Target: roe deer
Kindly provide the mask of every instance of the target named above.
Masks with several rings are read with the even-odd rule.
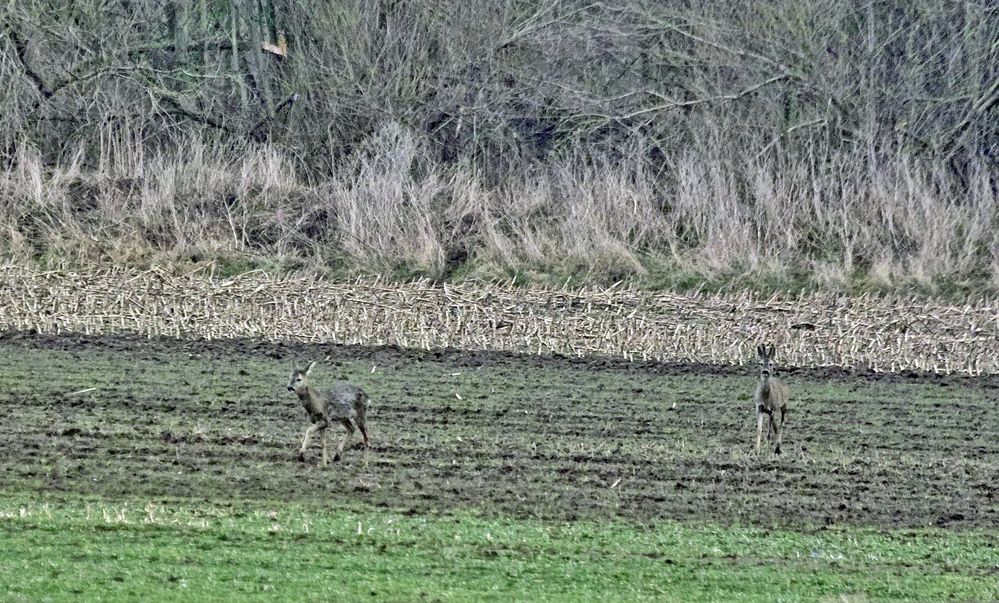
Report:
[[[789,391],[788,386],[776,378],[776,368],[774,360],[775,349],[772,344],[768,350],[766,345],[758,345],[757,350],[760,361],[760,379],[754,394],[754,403],[757,414],[757,426],[756,453],[760,452],[764,415],[769,415],[768,441],[776,431],[776,443],[775,454],[781,454],[781,442],[782,430],[789,398]],[[779,423],[776,416],[779,411],[780,416]]]
[[[316,362],[310,362],[305,369],[293,369],[288,386],[288,390],[294,392],[299,398],[307,413],[312,424],[307,428],[299,454],[299,461],[306,462],[305,454],[311,437],[317,430],[321,430],[322,444],[322,466],[326,466],[328,462],[327,444],[328,436],[327,430],[333,423],[338,422],[344,426],[347,432],[338,447],[334,462],[340,460],[345,444],[353,436],[355,423],[363,436],[365,452],[369,445],[365,422],[365,417],[369,399],[366,393],[358,387],[342,381],[336,381],[327,391],[322,391],[310,385],[309,376]]]

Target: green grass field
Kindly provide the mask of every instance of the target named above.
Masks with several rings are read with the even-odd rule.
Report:
[[[0,507],[0,527],[4,544],[0,556],[0,597],[6,600],[157,599],[244,600],[248,598],[311,600],[569,600],[782,601],[860,599],[946,600],[950,598],[988,600],[997,597],[995,535],[980,531],[832,529],[808,532],[669,521],[648,525],[619,521],[551,522],[480,517],[464,511],[426,516],[409,516],[382,510],[340,511],[319,506],[258,501],[223,504],[133,499],[111,502],[81,497],[7,496]]]
[[[0,340],[0,600],[232,600],[250,597],[307,600],[849,600],[991,600],[999,598],[999,410],[994,380],[893,378],[788,371],[794,401],[782,457],[753,455],[752,372],[451,352],[424,353],[321,345],[152,341],[124,338],[58,338],[12,334]],[[294,460],[306,418],[284,386],[292,362],[307,358],[322,360],[318,381],[345,376],[367,388],[375,402],[369,418],[374,447],[366,456],[352,448],[340,464],[317,468],[318,445],[305,465]]]

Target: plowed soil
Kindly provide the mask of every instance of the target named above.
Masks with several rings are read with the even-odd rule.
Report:
[[[454,351],[422,352],[395,349],[226,341],[149,340],[126,337],[53,337],[10,332],[0,337],[0,486],[6,491],[170,498],[328,501],[329,506],[371,505],[417,513],[473,508],[483,513],[558,519],[620,517],[649,522],[671,519],[808,527],[832,524],[966,527],[999,526],[999,380],[913,375],[884,376],[837,371],[787,370],[792,397],[783,456],[753,454],[755,420],[750,399],[755,380],[752,371],[727,367],[646,364]],[[320,449],[315,439],[308,464],[296,460],[306,415],[285,385],[293,363],[318,359],[317,384],[344,377],[363,387],[374,401],[369,416],[373,447],[367,454],[353,447],[338,464],[318,468]]]

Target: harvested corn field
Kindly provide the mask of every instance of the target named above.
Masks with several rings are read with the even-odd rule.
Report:
[[[307,277],[279,277],[259,272],[223,279],[200,273],[173,276],[159,270],[139,272],[116,269],[82,272],[41,272],[9,266],[0,268],[0,329],[47,333],[120,334],[212,339],[229,338],[394,346],[425,349],[450,348],[580,356],[607,356],[636,360],[741,365],[754,358],[755,345],[763,339],[777,344],[782,364],[806,367],[839,367],[887,372],[922,371],[976,375],[999,373],[999,304],[985,298],[947,305],[894,296],[849,298],[827,294],[759,298],[749,295],[646,293],[623,287],[576,290],[513,286],[509,283],[436,284],[424,280],[398,285],[373,279],[338,284]]]

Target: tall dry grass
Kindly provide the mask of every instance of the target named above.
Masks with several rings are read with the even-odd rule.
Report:
[[[321,269],[448,276],[456,270],[477,275],[543,274],[602,282],[643,277],[649,272],[683,271],[696,279],[771,279],[788,284],[844,289],[863,283],[886,288],[904,285],[962,290],[999,285],[999,215],[994,177],[983,165],[970,169],[971,182],[958,184],[942,166],[922,164],[900,153],[871,165],[851,151],[823,155],[743,157],[712,140],[666,159],[672,170],[652,174],[641,144],[613,153],[582,148],[498,185],[487,185],[472,165],[446,165],[435,161],[416,134],[391,121],[375,131],[324,180],[301,178],[295,160],[271,145],[218,148],[193,139],[176,150],[147,154],[135,136],[119,130],[108,131],[99,160],[87,167],[79,153],[51,168],[25,144],[15,162],[0,173],[0,245],[5,255],[31,262],[121,262],[137,264],[214,259]]]

